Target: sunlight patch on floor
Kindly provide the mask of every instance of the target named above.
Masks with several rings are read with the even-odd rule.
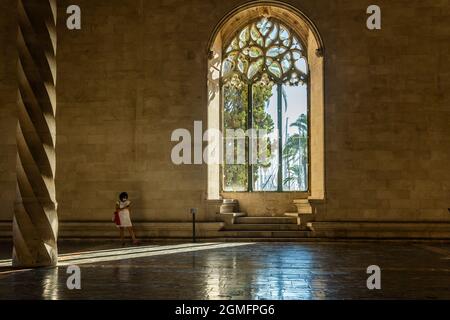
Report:
[[[145,246],[97,250],[76,252],[59,255],[58,266],[65,266],[77,264],[85,264],[102,262],[122,260],[148,257],[162,255],[210,250],[236,247],[250,245],[254,243],[188,243],[186,244],[169,245],[159,246],[155,245]],[[6,259],[4,260],[0,260],[0,267],[12,267],[12,259]]]

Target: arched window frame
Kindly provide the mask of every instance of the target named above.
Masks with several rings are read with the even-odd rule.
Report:
[[[310,186],[310,162],[309,151],[310,147],[309,94],[309,68],[307,54],[307,46],[296,32],[282,21],[272,17],[260,16],[249,21],[244,26],[237,30],[228,42],[223,45],[222,50],[223,56],[220,71],[220,91],[224,100],[224,87],[228,85],[235,86],[247,86],[248,97],[247,102],[247,121],[246,130],[253,129],[253,86],[259,84],[270,86],[276,86],[277,104],[277,120],[275,126],[278,133],[277,142],[278,146],[277,155],[277,190],[256,190],[254,186],[254,180],[253,164],[249,160],[252,156],[252,139],[247,138],[246,148],[247,156],[247,190],[243,191],[225,190],[224,182],[225,178],[224,163],[221,167],[221,192],[309,192]],[[283,155],[284,139],[282,132],[283,125],[282,120],[282,95],[283,85],[298,87],[302,85],[306,85],[307,146],[306,144],[307,169],[302,174],[306,180],[302,184],[307,189],[299,190],[286,189],[284,181],[286,177],[282,174],[286,171]],[[221,110],[224,111],[225,100],[221,104]],[[222,132],[225,132],[224,124],[222,120]]]
[[[272,199],[307,199],[311,201],[325,201],[325,119],[324,108],[325,102],[324,87],[324,47],[320,33],[315,25],[304,13],[294,6],[274,0],[251,2],[242,5],[232,10],[219,21],[212,33],[207,46],[207,115],[208,129],[219,130],[222,120],[220,114],[222,104],[220,90],[220,63],[222,59],[222,43],[226,43],[233,34],[250,20],[259,17],[263,14],[267,14],[276,18],[293,28],[301,35],[302,39],[308,46],[308,60],[310,67],[310,114],[310,177],[309,181],[310,185],[309,192],[280,198],[281,194]],[[209,164],[207,168],[206,195],[207,199],[211,201],[219,200],[231,196],[221,192],[220,185],[221,177],[220,166],[216,164]],[[248,199],[252,202],[253,197]]]

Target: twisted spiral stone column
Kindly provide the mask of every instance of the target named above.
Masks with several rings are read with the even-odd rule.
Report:
[[[58,229],[57,206],[55,195],[55,149],[56,127],[55,121],[56,103],[56,25],[57,9],[56,0],[18,0],[18,52],[19,56],[18,67],[18,80],[19,84],[18,103],[18,115],[19,121],[16,138],[18,151],[17,162],[17,197],[13,225],[13,265],[17,267],[35,267],[57,265],[57,235]]]

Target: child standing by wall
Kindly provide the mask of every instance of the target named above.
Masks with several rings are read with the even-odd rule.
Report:
[[[116,221],[117,226],[119,227],[120,233],[120,237],[122,241],[122,245],[125,245],[124,234],[124,228],[128,229],[129,232],[132,239],[133,244],[137,245],[138,243],[132,225],[130,217],[131,208],[131,202],[128,198],[128,194],[126,192],[122,192],[119,196],[119,200],[116,204],[116,212],[118,213],[119,221]]]

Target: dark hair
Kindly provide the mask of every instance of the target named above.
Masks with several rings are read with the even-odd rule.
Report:
[[[124,198],[128,198],[128,193],[126,192],[121,192],[119,196],[119,200],[122,200]]]

